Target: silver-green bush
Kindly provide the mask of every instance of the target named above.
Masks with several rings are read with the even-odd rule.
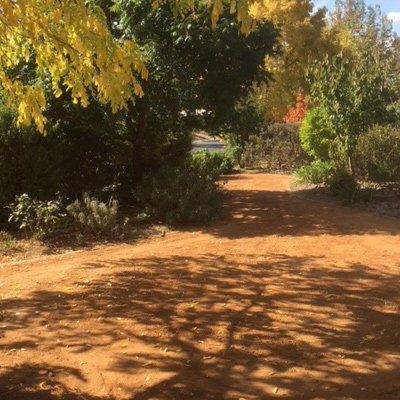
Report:
[[[117,200],[110,199],[107,203],[99,201],[99,200],[84,193],[82,201],[78,200],[75,201],[66,207],[67,213],[72,219],[76,227],[81,231],[91,233],[99,236],[104,235],[111,235],[117,232],[118,228],[118,220],[117,222],[119,205]]]

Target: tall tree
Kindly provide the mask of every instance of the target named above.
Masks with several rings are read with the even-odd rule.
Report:
[[[38,129],[43,131],[46,120],[42,113],[46,106],[45,85],[50,86],[55,96],[59,96],[64,88],[70,91],[73,102],[87,106],[90,96],[96,97],[100,102],[109,103],[114,111],[126,107],[133,97],[143,95],[142,88],[137,81],[138,77],[145,78],[147,74],[143,59],[134,40],[115,40],[107,25],[107,19],[96,1],[74,0],[0,0],[0,86],[7,94],[9,106],[18,108],[18,121],[26,125],[35,123]],[[243,31],[248,31],[253,23],[248,12],[248,0],[232,0],[231,7],[236,9],[236,14]],[[189,0],[155,0],[153,7],[167,2],[176,14],[193,10],[196,4],[203,1]],[[223,0],[212,0],[211,19],[214,25],[224,8]],[[34,65],[36,79],[26,76],[24,68],[28,64]],[[115,0],[116,3],[124,3],[124,0]]]
[[[334,11],[331,13],[330,18],[332,29],[338,37],[341,47],[354,54],[369,53],[373,53],[381,58],[387,58],[391,56],[396,45],[397,36],[393,30],[392,23],[382,11],[379,5],[373,6],[367,6],[364,0],[336,0]]]
[[[392,23],[382,11],[380,6],[367,6],[364,0],[336,0],[335,8],[330,17],[331,32],[337,37],[344,55],[356,65],[361,63],[366,56],[375,58],[377,62],[386,65],[381,72],[387,74],[387,81],[390,97],[392,104],[400,99],[400,38],[393,29]]]
[[[272,81],[266,91],[265,99],[270,118],[281,119],[286,115],[289,108],[295,104],[297,94],[299,90],[307,95],[307,87],[305,77],[305,72],[310,61],[321,60],[327,53],[331,54],[337,52],[333,37],[327,28],[326,9],[320,9],[315,12],[312,0],[263,0],[253,4],[250,8],[251,14],[257,19],[271,20],[280,31],[280,36],[277,49],[281,54],[277,57],[266,57],[266,68],[272,75]]]
[[[217,25],[213,29],[210,21],[212,10],[205,4],[197,4],[191,12],[183,17],[175,17],[168,6],[162,5],[155,9],[147,0],[131,0],[121,3],[116,16],[116,24],[120,29],[119,35],[136,41],[147,58],[146,63],[149,73],[149,79],[142,84],[146,95],[130,107],[126,113],[126,120],[135,156],[133,160],[134,180],[139,180],[144,170],[154,168],[167,160],[179,159],[178,155],[182,153],[182,145],[186,148],[190,145],[189,133],[195,128],[203,128],[210,132],[229,131],[237,129],[238,123],[236,104],[249,90],[253,82],[265,80],[264,57],[272,52],[277,33],[270,23],[261,23],[247,35],[240,34],[240,25],[236,18],[227,11],[221,14]]]

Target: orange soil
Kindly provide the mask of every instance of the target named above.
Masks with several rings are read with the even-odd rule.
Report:
[[[0,308],[4,314],[0,326],[0,400],[12,400],[199,399],[290,399],[391,400],[400,398],[400,226],[399,219],[383,217],[331,204],[309,202],[288,191],[290,177],[265,174],[244,174],[230,177],[228,182],[229,198],[224,219],[203,230],[177,232],[131,245],[123,245],[0,266]]]

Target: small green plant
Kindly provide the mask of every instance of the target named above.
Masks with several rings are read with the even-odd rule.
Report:
[[[62,204],[60,200],[41,201],[39,200],[33,199],[27,194],[23,194],[15,197],[15,202],[8,207],[10,209],[9,222],[14,223],[17,225],[19,229],[23,230],[27,233],[29,232],[39,239],[49,236],[58,228],[66,215],[63,212]]]
[[[191,164],[200,171],[201,170],[207,174],[216,178],[217,178],[222,174],[227,174],[232,173],[233,169],[235,165],[234,159],[233,152],[226,150],[223,152],[216,152],[212,153],[205,150],[201,150],[191,155]]]
[[[222,202],[221,192],[218,183],[220,172],[220,167],[213,156],[195,153],[188,158],[182,167],[163,167],[155,174],[146,175],[137,191],[137,200],[147,215],[171,225],[186,223],[193,224],[201,224],[208,223],[215,219],[221,210]]]
[[[333,171],[332,164],[328,161],[315,160],[309,164],[301,167],[295,171],[295,175],[297,179],[296,184],[313,184],[320,185],[326,183],[331,175]]]
[[[83,201],[77,200],[66,207],[67,213],[72,219],[75,225],[80,231],[94,234],[98,236],[109,235],[113,235],[117,233],[119,229],[118,220],[117,221],[119,205],[117,200],[111,199],[107,202],[102,202],[97,199],[86,194],[84,194],[82,200]]]
[[[360,188],[354,176],[345,171],[337,171],[328,179],[328,183],[330,191],[334,196],[342,200],[346,203],[352,203],[360,198]]]
[[[1,231],[0,232],[0,255],[4,254],[16,248],[17,247],[17,243],[13,236],[7,232]]]

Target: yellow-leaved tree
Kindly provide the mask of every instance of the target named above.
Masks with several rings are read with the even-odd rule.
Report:
[[[0,0],[0,84],[6,95],[9,105],[18,108],[18,122],[28,125],[34,122],[40,131],[44,130],[45,118],[42,113],[46,105],[44,85],[50,86],[55,96],[60,96],[63,87],[71,93],[72,100],[86,106],[90,95],[94,95],[102,102],[109,102],[114,111],[121,108],[132,95],[143,95],[137,77],[145,78],[147,73],[140,52],[132,41],[116,41],[109,31],[103,12],[96,6],[88,7],[84,0]],[[27,63],[35,67],[35,78],[26,76],[24,68]]]
[[[327,54],[336,52],[336,46],[334,36],[328,28],[325,16],[326,10],[322,9],[314,10],[312,0],[260,0],[250,5],[250,13],[256,19],[264,19],[272,21],[276,27],[280,28],[279,55],[266,59],[266,70],[272,74],[273,79],[266,90],[265,99],[270,118],[280,120],[285,116],[289,108],[294,105],[298,91],[306,92],[305,72],[310,61],[321,59]]]
[[[18,122],[27,125],[34,123],[40,132],[44,132],[46,119],[43,114],[46,104],[46,87],[50,87],[55,96],[60,96],[63,90],[69,91],[73,102],[86,106],[91,96],[96,97],[101,103],[109,103],[114,111],[126,107],[128,101],[143,95],[140,80],[147,78],[147,72],[143,58],[138,47],[133,41],[116,39],[111,33],[102,9],[93,2],[82,0],[0,0],[0,86],[10,106],[18,109]],[[248,0],[232,0],[229,4],[233,13],[235,11],[244,31],[251,29],[252,21],[248,12]],[[185,13],[193,8],[195,0],[154,0],[154,6],[168,2],[175,13]],[[209,4],[213,6],[212,23],[217,23],[218,17],[227,2],[222,0],[214,0]],[[26,73],[26,65],[33,66],[35,72],[34,77]]]

